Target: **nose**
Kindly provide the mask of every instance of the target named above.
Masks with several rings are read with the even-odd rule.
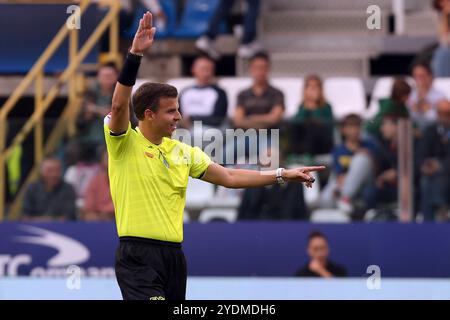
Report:
[[[182,119],[182,116],[180,112],[178,110],[175,115],[175,120],[178,121]]]

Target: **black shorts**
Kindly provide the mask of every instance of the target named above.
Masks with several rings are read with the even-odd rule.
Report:
[[[163,241],[132,237],[121,237],[116,253],[115,271],[117,280],[124,300],[185,300],[187,274],[185,257],[180,243],[167,242]]]

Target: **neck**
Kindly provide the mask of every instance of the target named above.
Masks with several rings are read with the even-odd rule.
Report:
[[[360,144],[359,141],[360,140],[354,140],[356,141],[351,140],[347,140],[345,144],[350,150],[354,150],[358,149]]]
[[[112,95],[113,89],[109,88],[101,87],[100,85],[100,92],[104,95]]]
[[[253,88],[258,89],[266,89],[264,88],[268,87],[268,81],[266,80],[262,80],[258,81],[255,81],[253,85]]]
[[[314,109],[319,107],[318,103],[316,101],[312,100],[304,100],[304,106],[308,109]]]
[[[197,85],[202,87],[207,86],[212,82],[208,79],[201,79],[203,80],[198,79],[197,81]]]
[[[143,122],[139,121],[139,126],[138,124],[139,129],[145,138],[155,145],[158,145],[162,143],[162,140],[163,136],[159,133],[152,131],[150,127],[143,124]]]

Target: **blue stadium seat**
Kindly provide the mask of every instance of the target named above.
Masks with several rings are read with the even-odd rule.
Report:
[[[174,36],[177,38],[183,38],[190,39],[197,38],[203,34],[207,30],[208,24],[214,13],[220,1],[221,0],[187,0],[185,4],[183,15],[181,19],[180,23],[174,32]]]
[[[52,40],[55,35],[65,23],[68,16],[66,13],[67,5],[37,5],[29,4],[25,5],[9,4],[2,4],[0,10],[0,74],[24,74],[28,72]],[[91,6],[82,17],[82,22],[80,32],[80,46],[84,43],[98,24],[101,19],[102,13],[95,6]],[[57,51],[47,65],[45,71],[47,73],[61,72],[67,67],[68,61],[68,43],[67,39],[64,43]],[[89,54],[84,62],[87,63],[97,63],[99,50],[98,44]]]

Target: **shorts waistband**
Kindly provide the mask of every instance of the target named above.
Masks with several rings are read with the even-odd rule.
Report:
[[[183,244],[176,242],[164,241],[155,239],[145,238],[130,236],[125,236],[123,237],[119,237],[120,242],[133,242],[150,244],[155,245],[172,247],[177,248],[181,248]]]

